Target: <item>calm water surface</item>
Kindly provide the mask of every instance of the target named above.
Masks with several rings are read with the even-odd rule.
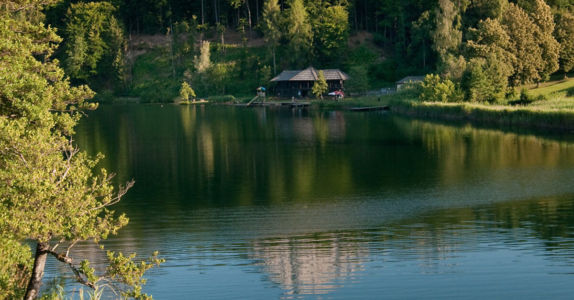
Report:
[[[119,182],[135,178],[136,185],[116,209],[129,215],[130,223],[120,234],[106,242],[107,248],[147,255],[157,249],[167,261],[163,266],[150,272],[145,290],[158,299],[319,299],[538,298],[571,299],[574,289],[574,144],[569,137],[532,135],[476,128],[466,125],[453,126],[406,119],[383,113],[328,112],[282,109],[140,105],[136,106],[103,106],[84,120],[78,130],[77,142],[91,153],[102,152],[108,155],[102,166],[117,173]],[[76,250],[98,261],[103,257],[101,251],[91,245],[82,245]]]

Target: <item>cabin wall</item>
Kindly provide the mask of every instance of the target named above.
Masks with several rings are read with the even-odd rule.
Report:
[[[281,81],[276,84],[274,91],[275,96],[282,98],[293,98],[291,97],[300,98],[313,97],[312,90],[313,84],[314,86],[314,81]],[[339,80],[327,80],[328,88],[327,93],[330,92],[344,89],[343,81]]]

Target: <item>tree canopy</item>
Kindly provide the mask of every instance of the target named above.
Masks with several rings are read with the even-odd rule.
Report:
[[[67,9],[64,34],[64,65],[67,74],[73,78],[85,81],[90,78],[101,74],[110,80],[121,78],[126,43],[122,26],[114,16],[116,9],[110,2],[80,2],[73,4]],[[109,76],[113,73],[117,76]]]
[[[141,292],[142,281],[135,271],[144,271],[161,261],[154,256],[149,263],[140,264],[130,270],[123,268],[134,262],[114,254],[109,257],[113,263],[106,273],[96,275],[87,262],[78,262],[70,256],[70,250],[78,241],[91,240],[96,243],[112,234],[127,223],[126,215],[118,215],[109,207],[118,202],[133,182],[116,189],[111,185],[111,175],[104,169],[96,171],[97,162],[102,156],[90,157],[75,146],[71,137],[82,110],[96,107],[86,101],[94,95],[87,86],[72,87],[57,61],[50,58],[61,40],[52,28],[43,26],[41,10],[44,5],[54,1],[31,0],[27,1],[7,1],[2,4],[0,14],[0,106],[0,238],[0,252],[8,254],[1,259],[11,268],[0,268],[0,295],[29,299],[36,298],[40,290],[46,258],[50,256],[68,265],[79,282],[95,289],[103,277],[113,277],[125,287],[125,295],[140,298],[148,297]],[[34,254],[29,250],[27,241],[34,241],[36,249]]]
[[[172,39],[168,66],[170,77],[168,90],[172,90],[176,97],[185,70],[200,70],[206,74],[209,68],[197,63],[188,63],[194,56],[207,55],[200,45],[205,41],[212,42],[211,62],[219,67],[211,72],[240,83],[225,87],[224,81],[219,88],[194,82],[199,92],[210,91],[250,92],[259,79],[244,74],[258,74],[260,69],[271,67],[273,76],[284,70],[304,68],[310,65],[320,68],[340,68],[347,72],[358,65],[366,69],[369,88],[388,85],[405,76],[437,73],[458,83],[480,69],[500,63],[505,79],[497,79],[498,83],[513,86],[544,81],[559,69],[572,71],[569,44],[573,39],[569,24],[569,15],[574,8],[572,1],[552,0],[435,0],[431,1],[415,0],[396,1],[384,0],[203,0],[190,2],[186,0],[139,1],[117,0],[91,3],[78,0],[65,0],[60,4],[48,10],[49,22],[60,29],[64,34],[64,49],[57,52],[71,78],[93,84],[99,90],[107,85],[97,74],[107,75],[111,73],[128,77],[132,74],[129,63],[121,55],[130,57],[140,49],[133,49],[128,54],[116,50],[125,47],[125,36],[143,34],[168,34]],[[487,30],[504,33],[509,42],[501,46],[488,40]],[[250,44],[251,40],[261,38],[267,51],[263,53]],[[242,39],[237,51],[225,39],[228,34],[233,41],[238,33]],[[483,51],[497,50],[488,58]],[[127,92],[137,91],[138,85],[133,85]],[[92,25],[94,35],[85,34]],[[477,29],[482,35],[477,37]]]

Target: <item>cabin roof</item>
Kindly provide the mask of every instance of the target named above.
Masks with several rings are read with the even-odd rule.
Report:
[[[272,82],[287,81],[316,81],[318,78],[318,73],[319,71],[312,67],[302,70],[287,70],[282,72],[277,76],[271,80]],[[332,80],[347,80],[350,78],[347,74],[343,72],[338,69],[326,69],[322,70],[327,81]]]
[[[415,83],[424,81],[425,76],[408,76],[396,82],[398,84]]]

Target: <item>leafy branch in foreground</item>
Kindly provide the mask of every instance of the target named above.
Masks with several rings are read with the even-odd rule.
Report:
[[[86,86],[72,87],[56,61],[50,58],[61,40],[52,28],[43,26],[41,10],[43,6],[56,2],[48,0],[8,0],[0,4],[0,239],[0,284],[0,298],[17,298],[34,299],[39,296],[47,258],[52,257],[68,265],[80,283],[95,289],[105,279],[118,282],[122,295],[145,299],[150,297],[140,292],[145,280],[141,279],[145,271],[161,262],[155,254],[146,264],[132,262],[135,256],[124,257],[117,255],[109,256],[111,269],[101,277],[97,277],[87,262],[77,263],[70,255],[70,251],[78,242],[91,240],[96,243],[115,233],[129,221],[125,215],[116,213],[111,209],[133,185],[133,180],[115,190],[111,183],[113,176],[103,169],[94,171],[102,155],[93,158],[76,148],[71,137],[83,110],[96,107],[85,101],[93,96],[93,92]],[[36,247],[35,253],[31,252],[27,241],[32,241]]]

